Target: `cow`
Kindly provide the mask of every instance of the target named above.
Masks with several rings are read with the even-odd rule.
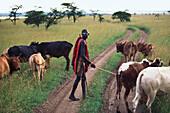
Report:
[[[29,58],[29,63],[33,77],[34,77],[34,82],[36,78],[36,77],[35,73],[37,69],[38,73],[38,85],[39,87],[40,79],[40,75],[43,81],[43,76],[45,73],[47,68],[45,64],[45,61],[41,55],[41,53],[37,53],[37,54],[30,55],[32,56]]]
[[[152,68],[154,67],[149,67],[145,69],[140,72],[136,82],[136,93],[135,97],[132,102],[133,102],[133,112],[136,112],[136,109],[139,101],[143,95],[145,95],[147,96],[147,100],[146,104],[147,108],[149,111],[149,113],[151,113],[151,106],[154,100],[156,95],[159,96],[161,96],[165,94],[169,94],[170,92],[170,66],[166,67],[158,67]]]
[[[28,61],[29,57],[33,54],[37,53],[37,49],[36,51],[35,47],[29,46],[12,46],[14,47],[10,47],[8,51],[9,58],[10,57],[19,57],[21,63],[26,62]]]
[[[21,70],[20,69],[20,67],[19,62],[20,62],[18,58],[16,57],[12,57],[10,58],[8,57],[4,54],[3,53],[0,57],[0,79],[7,77],[11,77],[9,76],[15,71]]]
[[[163,63],[162,62],[160,58],[158,58],[156,59],[152,62],[151,63],[146,59],[142,60],[142,62],[128,62],[121,65],[119,69],[116,76],[117,82],[117,88],[116,99],[120,99],[120,95],[122,87],[122,84],[125,88],[124,100],[125,102],[127,111],[130,112],[131,112],[131,111],[128,106],[127,98],[130,92],[130,89],[134,89],[133,88],[136,84],[136,80],[138,76],[139,72],[146,68],[150,66],[151,67],[155,67],[162,66]],[[119,111],[119,106],[118,104],[117,111]]]
[[[69,64],[70,62],[69,55],[70,51],[73,46],[72,44],[66,41],[57,41],[53,42],[43,42],[39,44],[39,42],[33,42],[29,45],[32,46],[36,47],[37,51],[40,52],[44,59],[45,59],[48,57],[45,55],[49,55],[51,57],[55,57],[60,58],[58,57],[64,56],[67,62],[66,68],[65,68],[68,72],[69,68]]]
[[[126,42],[122,44],[123,43],[116,42],[117,53],[121,52],[125,57],[125,62],[131,61],[132,56],[133,58],[133,62],[135,59],[135,55],[137,51],[137,47],[135,42],[133,41],[128,42],[130,41],[126,41]]]
[[[142,53],[144,58],[148,56],[148,57],[152,57],[153,58],[154,57],[155,49],[154,45],[153,44],[149,44],[139,43],[137,45],[138,51]]]

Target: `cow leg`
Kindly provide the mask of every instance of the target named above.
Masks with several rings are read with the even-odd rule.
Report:
[[[50,55],[46,55],[45,65],[49,68],[50,66]]]
[[[69,68],[70,60],[67,54],[66,56],[64,56],[67,62],[65,70],[66,69],[68,72],[69,70]]]
[[[136,95],[132,102],[133,102],[133,112],[136,113],[137,106],[139,102],[139,101],[141,98],[141,94],[138,92],[136,92]]]
[[[148,95],[148,99],[146,105],[148,109],[149,113],[151,113],[151,106],[154,100],[156,95],[156,91],[152,91],[151,89],[151,92],[146,95]]]
[[[41,70],[40,65],[38,68],[38,88],[39,86],[40,80]]]
[[[129,107],[128,103],[127,98],[130,92],[130,89],[128,88],[127,87],[124,95],[124,99],[127,111],[129,112],[127,113],[132,113],[132,112],[129,108]]]

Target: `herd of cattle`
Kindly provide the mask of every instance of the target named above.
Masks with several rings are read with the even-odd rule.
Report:
[[[139,43],[137,44],[133,41],[127,41],[123,43],[117,42],[116,43],[117,52],[121,52],[125,57],[125,63],[124,63],[120,66],[116,76],[117,82],[117,88],[116,99],[120,99],[120,93],[123,85],[125,87],[125,91],[124,98],[126,106],[128,112],[132,112],[129,108],[127,98],[129,94],[131,89],[133,90],[133,87],[136,86],[136,95],[133,101],[133,105],[134,109],[133,111],[135,111],[138,103],[144,93],[148,97],[146,105],[151,113],[151,104],[152,104],[155,97],[159,92],[164,93],[168,93],[169,90],[170,92],[170,75],[170,67],[160,67],[164,64],[163,63],[159,57],[154,60],[147,59],[143,59],[140,63],[135,61],[135,56],[137,52],[138,51],[142,53],[144,57],[149,56],[155,57],[153,56],[155,49],[153,45],[154,44],[149,44]],[[7,76],[10,76],[13,72],[21,69],[19,63],[20,62],[25,62],[29,61],[29,64],[35,81],[35,71],[38,71],[38,85],[40,81],[40,75],[43,78],[44,73],[45,75],[46,69],[50,67],[50,59],[51,57],[55,57],[60,58],[58,57],[64,56],[67,62],[66,65],[66,69],[68,72],[70,62],[69,55],[71,48],[72,50],[73,45],[70,43],[66,41],[58,41],[54,42],[43,42],[39,44],[38,42],[33,42],[28,46],[14,46],[4,50],[3,54],[0,57],[0,78],[3,78]],[[118,105],[117,109],[119,112],[119,107]]]
[[[14,71],[20,70],[20,67],[19,62],[21,62],[21,63],[29,61],[29,64],[31,68],[32,73],[35,79],[35,71],[38,71],[38,84],[40,80],[40,76],[41,76],[43,80],[43,76],[45,73],[46,69],[50,67],[50,59],[51,57],[55,57],[60,58],[58,57],[64,56],[67,62],[66,68],[67,72],[69,69],[69,65],[70,61],[69,56],[70,50],[72,49],[73,45],[70,43],[66,41],[58,41],[54,42],[43,42],[39,44],[38,42],[33,42],[28,46],[15,46],[5,49],[3,53],[0,57],[0,79],[1,79],[7,76],[9,77],[12,73]]]
[[[136,95],[132,102],[133,102],[133,112],[137,112],[136,111],[139,100],[144,99],[142,98],[147,97],[146,107],[148,108],[149,113],[151,113],[151,106],[153,102],[156,95],[160,96],[166,94],[170,93],[170,66],[167,67],[162,67],[163,63],[160,58],[157,58],[153,60],[149,59],[150,58],[145,59],[146,56],[150,56],[151,55],[153,57],[155,49],[153,44],[148,44],[140,43],[136,44],[136,43],[132,41],[128,42],[128,41],[124,43],[118,43],[120,42],[116,42],[117,52],[121,52],[125,57],[125,59],[126,63],[124,63],[120,66],[116,76],[117,84],[117,86],[116,99],[120,100],[120,93],[123,85],[125,89],[124,99],[126,107],[127,112],[130,113],[132,112],[129,108],[128,102],[127,99],[131,89],[132,91],[134,86],[136,86]],[[143,54],[144,58],[141,62],[135,62],[135,56],[137,51],[141,52]],[[117,111],[120,112],[119,109],[119,104],[117,107]],[[131,61],[131,58],[133,58],[133,61]],[[170,65],[170,61],[169,64]]]

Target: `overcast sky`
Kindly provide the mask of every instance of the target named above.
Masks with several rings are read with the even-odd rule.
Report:
[[[34,5],[35,6],[41,6],[43,11],[50,11],[50,8],[58,8],[58,10],[61,10],[62,8],[61,3],[68,2],[72,2],[76,3],[73,5],[76,6],[81,9],[87,11],[85,12],[89,12],[90,8],[92,10],[109,11],[113,12],[118,11],[123,11],[126,9],[128,9],[130,11],[143,11],[150,10],[154,11],[161,10],[170,10],[170,0],[3,0],[3,3],[1,0],[0,7],[0,13],[6,13],[10,11],[11,10],[11,6],[18,5],[24,5],[22,6],[24,7],[17,12],[22,12],[29,11],[35,9]]]

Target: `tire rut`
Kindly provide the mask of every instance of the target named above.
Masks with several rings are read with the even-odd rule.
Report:
[[[120,112],[123,113],[127,113],[126,108],[126,106],[123,98],[124,96],[125,91],[124,87],[122,87],[121,96],[120,103],[118,103],[118,102],[115,97],[116,96],[117,86],[116,78],[115,76],[111,76],[107,84],[108,84],[105,94],[103,103],[104,105],[100,110],[100,112],[111,113],[117,113],[116,109],[118,104],[119,104],[119,108]],[[138,36],[138,40],[137,43],[142,42],[144,43],[146,40],[148,36],[148,35],[145,31],[141,30],[140,31],[141,33],[139,37]],[[132,110],[132,101],[135,95],[135,90],[132,92],[131,90],[128,97],[129,108]],[[117,71],[122,63],[123,63],[124,59],[123,57],[120,62],[118,64],[115,70],[113,71],[116,72],[117,72]],[[141,109],[140,108],[142,107],[138,107],[137,112],[140,113],[141,113]],[[138,54],[138,52],[136,56],[137,58]]]
[[[74,73],[69,79],[67,79],[65,83],[58,89],[54,89],[49,96],[45,102],[39,107],[34,109],[33,111],[36,113],[77,113],[79,109],[80,103],[80,101],[73,101],[69,100],[69,96],[72,89],[75,78],[75,77]],[[113,43],[101,53],[95,57],[91,60],[97,67],[100,67],[105,61],[108,58],[116,51],[116,47],[115,43]],[[92,80],[93,77],[98,70],[97,69],[89,68],[88,72],[86,73],[88,85],[89,85]],[[133,36],[134,32],[135,31],[129,30],[126,36],[122,37],[119,41],[119,42],[123,42],[127,40]],[[81,86],[80,84],[79,84],[76,90],[75,95],[76,97],[81,98],[82,91]]]

